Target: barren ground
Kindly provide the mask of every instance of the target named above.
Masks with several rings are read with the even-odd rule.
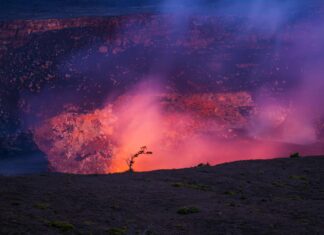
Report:
[[[49,173],[48,174],[8,177],[0,176],[0,234],[168,234],[297,234],[323,234],[324,228],[324,157],[308,157],[299,159],[287,159],[244,161],[214,166],[205,166],[179,170],[167,170],[143,173],[103,175],[70,175]]]

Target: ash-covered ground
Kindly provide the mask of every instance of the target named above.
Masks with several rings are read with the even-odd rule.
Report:
[[[306,234],[322,234],[324,227],[324,213],[323,157],[308,157],[297,159],[281,159],[260,161],[246,161],[214,166],[202,166],[189,169],[160,171],[145,173],[82,176],[78,175],[49,174],[17,177],[0,177],[0,205],[2,209],[0,216],[0,234],[7,234],[121,234],[157,234],[161,235],[182,234]]]

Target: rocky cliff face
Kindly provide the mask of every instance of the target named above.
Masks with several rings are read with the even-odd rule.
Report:
[[[151,72],[168,78],[167,85],[173,91],[182,91],[201,92],[252,89],[267,81],[276,85],[278,90],[287,85],[281,78],[280,71],[276,74],[268,73],[258,61],[258,57],[268,52],[267,60],[272,60],[275,55],[269,52],[273,46],[271,38],[266,39],[262,34],[247,34],[244,29],[244,24],[238,20],[230,18],[225,20],[217,17],[192,17],[187,19],[189,23],[188,28],[183,29],[176,23],[178,19],[174,16],[143,15],[134,16],[67,19],[33,20],[20,20],[0,23],[0,42],[1,48],[0,57],[1,98],[0,102],[1,116],[5,119],[15,119],[15,109],[29,110],[33,109],[24,98],[32,94],[45,93],[55,93],[60,89],[65,90],[69,87],[67,92],[78,96],[78,101],[91,109],[96,108],[93,103],[99,104],[112,89],[120,91],[125,90],[130,85],[137,82],[147,75],[154,68]],[[38,109],[44,109],[43,105],[48,106],[63,106],[57,99],[54,103],[41,103],[36,105]],[[254,78],[250,79],[252,69],[255,73]],[[236,54],[241,50],[242,56]],[[235,39],[240,34],[240,40]],[[74,100],[65,103],[78,102]]]
[[[37,34],[46,32],[71,28],[93,27],[97,27],[101,25],[105,25],[105,27],[116,25],[121,19],[116,18],[112,17],[111,18],[97,17],[80,17],[82,18],[68,19],[51,19],[29,20],[22,20],[0,21],[0,57],[2,57],[7,53],[9,49],[18,48],[22,46],[27,42],[32,34]]]

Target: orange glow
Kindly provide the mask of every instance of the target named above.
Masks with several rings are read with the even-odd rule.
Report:
[[[41,150],[45,152],[54,171],[85,174],[122,172],[128,169],[126,160],[143,146],[147,146],[154,154],[137,158],[134,167],[138,171],[189,167],[203,163],[215,164],[243,159],[270,158],[274,156],[286,156],[295,151],[314,153],[321,152],[323,148],[312,147],[312,152],[305,146],[270,141],[273,133],[262,131],[267,129],[274,130],[281,128],[287,117],[287,110],[282,107],[270,106],[262,110],[257,109],[250,94],[245,92],[209,94],[180,95],[164,93],[142,86],[112,102],[108,102],[105,107],[86,114],[81,114],[70,112],[63,113],[45,122],[35,130],[35,140]],[[293,123],[284,128],[284,137],[296,131]],[[252,128],[253,123],[262,129],[254,128],[254,133],[241,133],[248,128]],[[254,134],[257,138],[251,138]]]

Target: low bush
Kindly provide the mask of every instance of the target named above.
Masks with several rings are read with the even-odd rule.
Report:
[[[198,208],[194,207],[181,207],[183,208],[179,208],[177,212],[177,213],[181,215],[185,215],[192,214],[200,212],[200,210]]]
[[[300,158],[301,157],[299,153],[297,152],[292,154],[291,153],[290,158]]]
[[[122,235],[126,234],[127,230],[126,228],[110,228],[110,230],[109,228],[107,232],[108,234],[109,235]]]
[[[48,226],[53,227],[58,229],[62,232],[71,231],[69,230],[74,230],[75,226],[69,223],[70,222],[60,221],[50,221],[49,223],[48,221]]]

